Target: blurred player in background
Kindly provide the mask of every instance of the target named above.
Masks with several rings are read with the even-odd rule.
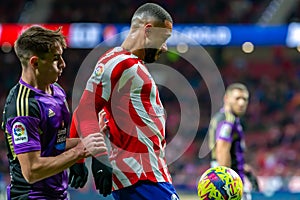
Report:
[[[66,101],[65,92],[56,82],[65,67],[65,63],[62,57],[63,50],[66,46],[65,39],[59,29],[54,31],[38,26],[32,26],[23,32],[18,38],[14,46],[16,54],[21,62],[22,70],[20,81],[11,89],[6,101],[4,110],[2,127],[5,132],[5,137],[7,146],[11,180],[11,184],[7,188],[7,199],[58,199],[62,200],[67,199],[67,190],[68,184],[67,169],[78,160],[99,152],[107,150],[104,142],[104,138],[99,134],[90,135],[82,141],[78,139],[67,139],[67,130],[70,120],[70,115]]]
[[[113,48],[100,57],[91,76],[78,106],[74,112],[73,121],[76,125],[71,134],[77,134],[85,136],[100,131],[97,118],[97,113],[104,108],[106,113],[107,123],[110,132],[109,137],[111,145],[110,160],[107,155],[97,155],[92,160],[92,171],[96,188],[105,196],[111,193],[113,188],[113,198],[126,200],[143,199],[158,199],[175,200],[179,198],[172,184],[165,157],[165,118],[164,109],[159,97],[158,89],[145,64],[155,62],[161,53],[167,51],[166,40],[170,37],[172,30],[172,19],[168,12],[158,5],[151,3],[146,3],[137,9],[132,18],[129,34],[120,47]],[[85,167],[83,163],[78,163],[70,168],[72,175],[71,185],[82,186],[81,181],[74,182],[80,175],[85,180],[83,176]]]
[[[223,101],[224,103],[223,108],[212,117],[209,128],[209,146],[211,150],[211,168],[219,165],[229,167],[236,171],[239,175],[244,183],[245,179],[245,174],[249,175],[253,190],[258,190],[257,182],[251,171],[250,166],[245,163],[244,153],[245,149],[244,133],[242,125],[240,119],[245,113],[248,105],[249,97],[249,92],[246,86],[240,83],[233,83],[227,87],[224,97]]]

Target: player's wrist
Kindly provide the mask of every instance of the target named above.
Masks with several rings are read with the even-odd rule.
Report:
[[[109,157],[108,156],[108,152],[101,152],[92,156],[97,159],[99,158],[99,160],[103,158],[105,156]]]
[[[71,150],[74,155],[74,156],[76,159],[77,160],[82,160],[87,157],[88,157],[88,153],[86,149],[87,148],[72,148]]]
[[[110,161],[107,153],[105,154],[101,154],[103,155],[98,154],[98,155],[93,157],[93,159],[97,160],[98,161],[103,164],[110,164]]]

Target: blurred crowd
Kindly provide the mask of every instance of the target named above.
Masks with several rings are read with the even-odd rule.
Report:
[[[150,2],[157,2],[167,9],[174,17],[174,22],[179,23],[250,23],[256,20],[268,1],[250,0],[234,0],[229,2],[225,0],[213,0],[207,1],[197,0],[199,1],[189,0],[183,2],[179,0],[170,0],[162,1],[154,0]],[[124,0],[114,1],[107,3],[103,0],[88,0],[84,1],[78,0],[66,0],[63,5],[60,1],[56,1],[52,10],[51,16],[49,19],[50,22],[69,22],[88,21],[106,23],[113,23],[118,22],[125,23],[129,22],[134,11],[139,5],[150,1],[142,0],[137,1],[131,0]]]
[[[219,47],[207,49],[220,71],[225,85],[238,81],[245,83],[249,88],[251,96],[247,114],[242,120],[245,126],[247,147],[246,158],[258,176],[270,176],[291,177],[295,175],[300,176],[300,132],[300,102],[300,57],[296,50],[292,50],[285,47],[264,47],[257,49],[258,53],[246,56],[238,50],[232,47],[224,48]],[[210,109],[211,105],[210,98],[205,80],[195,70],[191,64],[184,59],[169,52],[159,61],[177,70],[187,79],[192,86],[198,98],[201,117],[197,133],[191,144],[187,147],[183,155],[169,165],[173,178],[174,184],[180,187],[194,188],[199,177],[209,166],[209,156],[200,159],[198,155],[200,148],[204,141],[209,120],[212,113]],[[177,0],[156,1],[165,7],[173,16],[175,23],[256,23],[262,12],[271,0],[220,0],[198,1],[188,0],[184,2]],[[115,1],[93,0],[66,0],[62,1],[54,0],[52,6],[50,14],[46,23],[94,22],[103,23],[129,23],[133,12],[138,6],[146,1],[123,0]],[[186,132],[176,138],[181,112],[178,101],[172,92],[164,87],[160,87],[160,95],[168,115],[167,122],[167,141],[170,142],[175,137],[174,146],[167,147],[167,153],[169,158],[177,153],[181,142],[185,140],[189,133],[189,123],[193,121],[193,110],[189,111],[190,117],[183,125]],[[0,51],[0,58],[0,111],[2,112],[5,99],[9,90],[19,79],[21,70],[20,65],[13,51],[6,53]],[[90,50],[78,49],[66,49],[64,56],[67,66],[59,82],[68,93],[70,106],[74,82],[78,69]],[[0,1],[0,23],[17,23],[22,9],[35,1],[17,0],[10,1]],[[0,133],[0,181],[7,182],[9,178],[7,161],[3,135]],[[286,21],[298,18],[300,9],[295,8]],[[196,59],[198,50],[191,48],[188,53],[193,53]]]
[[[179,0],[166,0],[164,1],[155,0],[151,1],[158,3],[167,9],[172,14],[173,18],[176,23],[256,23],[261,16],[263,12],[272,0],[233,0],[229,1],[225,0],[187,0],[183,2]],[[144,0],[119,0],[115,1],[95,0],[66,0],[62,1],[56,0],[47,0],[50,4],[50,10],[46,22],[51,23],[89,22],[108,23],[128,23],[135,9],[142,4],[150,1]],[[29,10],[37,2],[34,0],[2,0],[0,3],[1,22],[15,22],[20,20],[23,11]],[[293,12],[290,13],[287,20],[292,19],[299,18],[299,13],[296,6]]]

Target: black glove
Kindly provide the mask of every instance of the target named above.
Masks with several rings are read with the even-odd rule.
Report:
[[[93,156],[92,161],[92,171],[96,188],[97,189],[98,189],[100,194],[101,194],[105,197],[110,194],[111,194],[112,188],[112,167],[110,163],[109,159],[107,155],[103,156],[102,156],[95,158]]]
[[[70,167],[69,170],[69,180],[68,184],[70,184],[70,186],[76,189],[80,187],[81,189],[85,185],[88,179],[88,170],[84,163],[76,163]]]
[[[257,191],[257,192],[259,191],[259,187],[258,183],[257,178],[251,171],[247,171],[246,173],[245,171],[245,174],[247,177],[252,186],[252,191]]]

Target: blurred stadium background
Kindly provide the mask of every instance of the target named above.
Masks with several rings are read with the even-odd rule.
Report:
[[[205,137],[208,124],[211,115],[210,110],[211,103],[206,83],[190,64],[179,55],[193,55],[197,60],[197,53],[203,48],[207,51],[217,66],[221,74],[225,85],[238,81],[245,83],[250,89],[251,97],[247,114],[243,119],[245,125],[247,150],[246,159],[252,166],[258,177],[261,192],[253,193],[253,199],[300,199],[300,53],[300,5],[299,0],[209,0],[173,0],[157,1],[153,0],[167,9],[173,17],[176,30],[193,37],[200,45],[179,44],[171,40],[168,54],[161,57],[160,63],[166,64],[177,70],[188,79],[198,97],[201,118],[197,134],[192,143],[181,157],[169,166],[174,184],[183,199],[197,199],[196,186],[198,178],[209,166],[209,156],[200,159],[198,155],[200,147]],[[67,66],[62,77],[59,82],[68,93],[70,106],[72,103],[72,89],[77,72],[82,62],[92,49],[99,43],[115,34],[120,33],[128,27],[132,14],[137,7],[147,1],[137,0],[118,0],[114,1],[96,0],[0,0],[0,42],[1,46],[0,55],[0,110],[2,114],[6,96],[10,88],[18,81],[21,70],[17,59],[12,49],[12,45],[18,31],[22,29],[22,24],[63,24],[66,31],[69,47],[65,52],[64,56]],[[167,127],[167,141],[171,141],[177,132],[180,119],[180,110],[178,102],[173,93],[166,88],[160,87],[160,94],[168,114]],[[5,145],[2,133],[0,134],[0,186],[1,194],[0,198],[4,199],[5,188],[9,181],[9,177]],[[71,199],[79,199],[86,198],[95,199],[99,196],[94,189],[91,177],[86,187],[77,191],[70,189]],[[171,156],[177,154],[177,148],[167,148],[167,155]],[[121,40],[108,43],[101,47],[103,51]],[[181,133],[181,139],[185,138],[187,132]]]

